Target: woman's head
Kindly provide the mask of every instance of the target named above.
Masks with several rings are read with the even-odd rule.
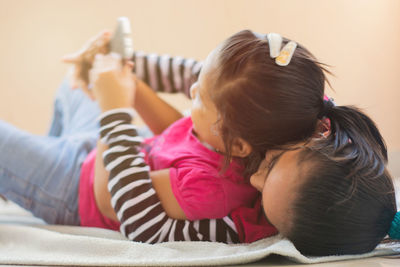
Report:
[[[244,164],[247,169],[246,174],[254,173],[264,157],[266,151],[290,143],[296,143],[310,137],[314,131],[317,123],[317,118],[323,106],[324,87],[326,80],[323,66],[315,60],[313,55],[300,45],[298,45],[288,66],[278,66],[270,55],[267,38],[260,38],[250,31],[242,31],[227,39],[210,54],[201,72],[198,83],[194,85],[194,91],[203,91],[203,94],[214,107],[215,113],[213,124],[215,136],[219,136],[219,149],[225,153],[227,162],[235,155],[245,159]],[[203,90],[203,85],[207,83],[207,88]],[[282,45],[288,42],[285,38]]]
[[[378,130],[372,121],[363,113],[353,107],[335,107],[329,104],[325,110],[325,114],[331,121],[332,126],[330,135],[326,138],[313,139],[306,143],[290,149],[281,151],[273,151],[263,164],[258,172],[251,177],[252,184],[263,192],[263,201],[265,213],[270,222],[275,225],[282,234],[292,241],[299,251],[305,254],[312,255],[355,254],[371,251],[387,234],[396,211],[394,191],[392,180],[385,166],[387,160],[386,147]]]

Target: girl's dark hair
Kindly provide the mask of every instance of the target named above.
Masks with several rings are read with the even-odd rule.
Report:
[[[326,80],[323,64],[319,63],[312,54],[302,46],[298,45],[289,65],[284,67],[277,65],[274,59],[270,57],[268,42],[266,38],[258,38],[252,31],[245,30],[235,34],[229,38],[221,45],[217,55],[216,84],[210,96],[218,110],[221,122],[219,126],[225,148],[225,167],[229,163],[232,157],[231,148],[236,138],[241,138],[250,144],[253,151],[242,163],[245,167],[244,176],[248,177],[257,170],[259,165],[264,158],[267,150],[307,139],[314,133],[317,122],[317,118],[323,106],[324,88]],[[283,45],[287,43],[288,39],[284,39]]]
[[[299,154],[298,163],[302,164],[306,162],[310,165],[303,177],[305,181],[300,187],[292,207],[291,227],[286,235],[303,254],[319,256],[339,254],[356,254],[368,252],[374,249],[377,245],[387,234],[396,211],[395,195],[392,179],[386,168],[387,158],[387,151],[384,141],[375,124],[370,118],[355,107],[347,106],[336,107],[327,102],[324,109],[324,115],[331,120],[331,133],[328,138],[311,141]]]

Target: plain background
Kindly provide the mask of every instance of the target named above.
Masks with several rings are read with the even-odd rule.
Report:
[[[131,19],[135,50],[191,57],[201,60],[220,42],[232,34],[243,29],[250,29],[262,33],[277,32],[306,46],[319,60],[332,66],[330,70],[335,74],[330,80],[335,91],[326,90],[338,104],[354,104],[364,109],[376,122],[388,144],[389,152],[400,151],[400,108],[398,104],[400,97],[400,74],[398,64],[400,57],[400,0],[284,0],[276,1],[263,0],[133,0],[85,0],[0,0],[0,118],[35,134],[46,134],[51,114],[54,94],[68,68],[59,61],[63,55],[78,50],[88,39],[104,29],[113,29],[118,16],[127,16]]]

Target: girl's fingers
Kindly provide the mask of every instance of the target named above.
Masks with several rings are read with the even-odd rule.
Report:
[[[107,55],[100,54],[96,54],[93,64],[92,68],[97,70],[98,72],[117,71],[121,71],[122,68],[121,63],[121,56],[115,53],[111,53]]]

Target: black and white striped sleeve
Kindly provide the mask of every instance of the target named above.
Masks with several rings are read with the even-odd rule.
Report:
[[[181,92],[190,98],[190,94],[189,90],[191,86],[197,79],[203,63],[192,59],[187,59],[180,57],[172,57],[168,55],[147,54],[138,50],[134,54],[132,59],[135,64],[135,70],[137,77],[145,82],[155,91],[160,92],[177,93]]]
[[[144,155],[140,150],[142,139],[137,133],[136,127],[131,124],[133,111],[126,109],[116,109],[103,113],[100,117],[100,131],[101,141],[109,146],[103,154],[104,165],[110,173],[108,185],[108,189],[111,193],[111,203],[121,224],[120,230],[129,240],[151,243],[156,243],[170,241],[215,241],[227,243],[239,243],[235,225],[230,217],[209,220],[191,221],[171,219],[165,212],[152,185],[149,173],[150,169],[144,160]]]

